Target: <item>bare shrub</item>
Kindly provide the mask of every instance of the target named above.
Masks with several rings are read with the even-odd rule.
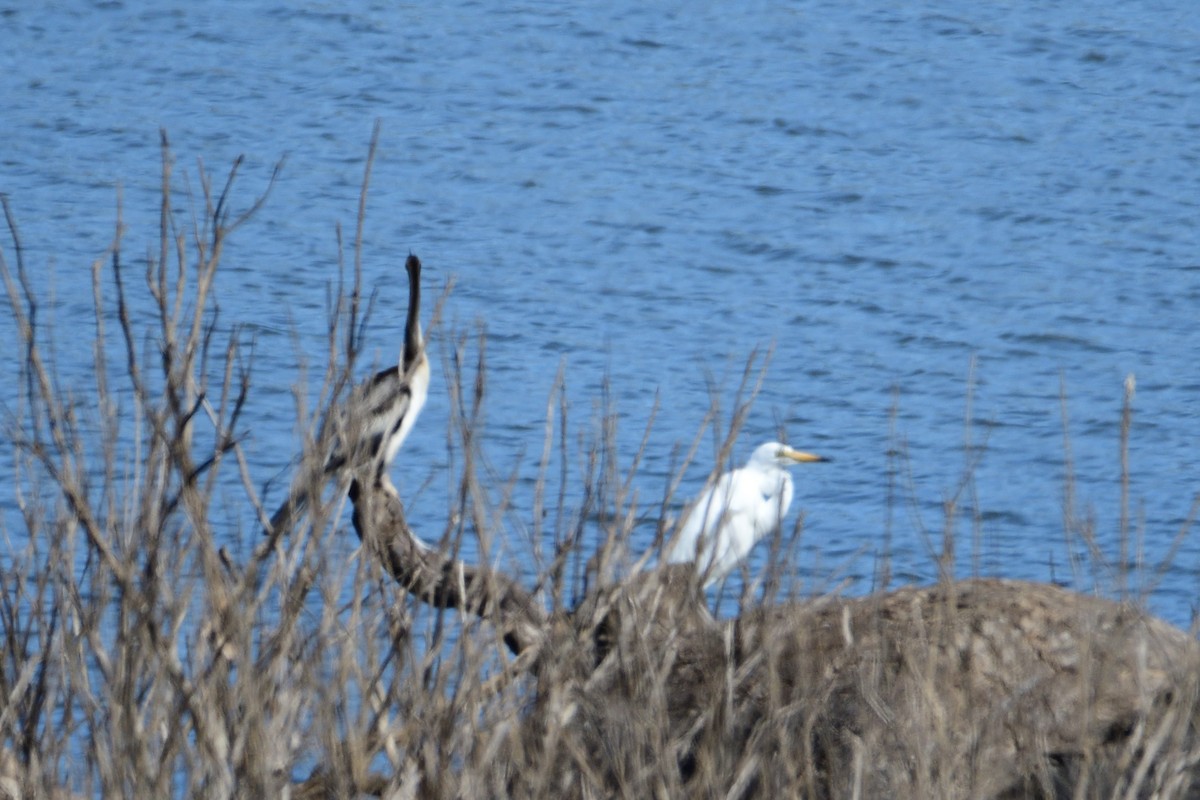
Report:
[[[143,270],[144,297],[128,281],[120,214],[111,248],[92,268],[96,368],[93,386],[68,386],[56,375],[13,214],[5,202],[15,264],[0,259],[0,269],[19,340],[19,402],[5,422],[16,449],[14,483],[24,531],[0,578],[0,796],[409,797],[1195,797],[1198,649],[1193,637],[1148,616],[1139,607],[1032,583],[999,580],[943,581],[863,598],[757,600],[747,591],[734,619],[714,619],[691,565],[654,566],[625,548],[643,511],[631,489],[641,455],[622,473],[609,416],[582,452],[568,452],[566,403],[549,402],[532,527],[554,552],[533,554],[540,567],[533,586],[457,556],[468,537],[491,543],[503,535],[479,444],[487,377],[481,344],[468,382],[469,340],[453,340],[447,372],[457,499],[441,531],[412,532],[396,492],[372,473],[349,474],[286,535],[259,536],[267,520],[243,448],[243,412],[253,398],[248,348],[237,329],[222,333],[212,301],[224,242],[264,201],[237,215],[230,210],[236,163],[220,192],[205,178],[193,229],[179,231],[171,205],[172,162],[165,136],[159,249]],[[319,498],[337,410],[352,386],[364,329],[361,277],[365,177],[351,281],[330,304],[328,352],[318,404],[310,414],[296,392],[304,436],[298,474],[312,476],[311,497]],[[762,377],[751,367],[717,450],[725,463]],[[554,454],[583,465],[580,508],[566,508],[568,473],[550,476]],[[337,513],[347,488],[361,549],[350,553]],[[767,599],[788,595],[782,557],[761,581]],[[666,519],[676,478],[657,507],[659,546],[673,533]],[[253,510],[253,524],[229,534],[230,504]]]

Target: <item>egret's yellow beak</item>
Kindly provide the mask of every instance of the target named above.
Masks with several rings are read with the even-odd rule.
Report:
[[[789,458],[799,463],[824,462],[830,461],[829,458],[815,454],[796,450],[788,447],[784,447],[779,454],[784,457]]]

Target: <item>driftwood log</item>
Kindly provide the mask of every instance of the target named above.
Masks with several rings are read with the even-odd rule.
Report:
[[[493,623],[535,688],[525,723],[541,747],[514,749],[498,757],[491,785],[463,788],[469,794],[529,795],[550,783],[560,797],[677,796],[702,786],[706,797],[1185,797],[1198,795],[1196,723],[1200,652],[1195,638],[1129,605],[1032,582],[980,579],[909,588],[860,599],[831,598],[754,609],[729,622],[712,619],[691,566],[675,565],[634,575],[620,584],[598,588],[570,614],[550,614],[511,577],[450,559],[420,543],[406,525],[400,501],[383,486],[364,492],[354,487],[355,525],[365,545],[409,593],[433,605],[462,608]]]

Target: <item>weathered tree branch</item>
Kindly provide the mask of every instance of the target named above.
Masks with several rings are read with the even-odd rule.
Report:
[[[415,597],[435,607],[459,609],[493,622],[502,633],[506,645],[517,655],[539,646],[545,638],[548,620],[547,614],[530,594],[513,578],[485,567],[469,566],[424,545],[409,528],[399,499],[380,482],[368,483],[355,479],[350,487],[350,498],[354,505],[353,523],[360,538],[398,584]],[[363,485],[372,485],[372,491],[362,492]]]

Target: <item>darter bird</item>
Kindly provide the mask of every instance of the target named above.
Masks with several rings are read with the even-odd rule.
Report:
[[[426,401],[430,380],[430,370],[419,321],[421,263],[415,255],[409,254],[406,263],[409,285],[409,301],[403,348],[397,365],[382,371],[355,387],[346,403],[336,414],[338,440],[324,467],[324,478],[341,474],[358,475],[363,467],[374,465],[373,479],[392,489],[387,470],[412,428]],[[311,481],[306,481],[302,469],[289,491],[288,497],[271,518],[268,533],[289,528],[308,505]]]

